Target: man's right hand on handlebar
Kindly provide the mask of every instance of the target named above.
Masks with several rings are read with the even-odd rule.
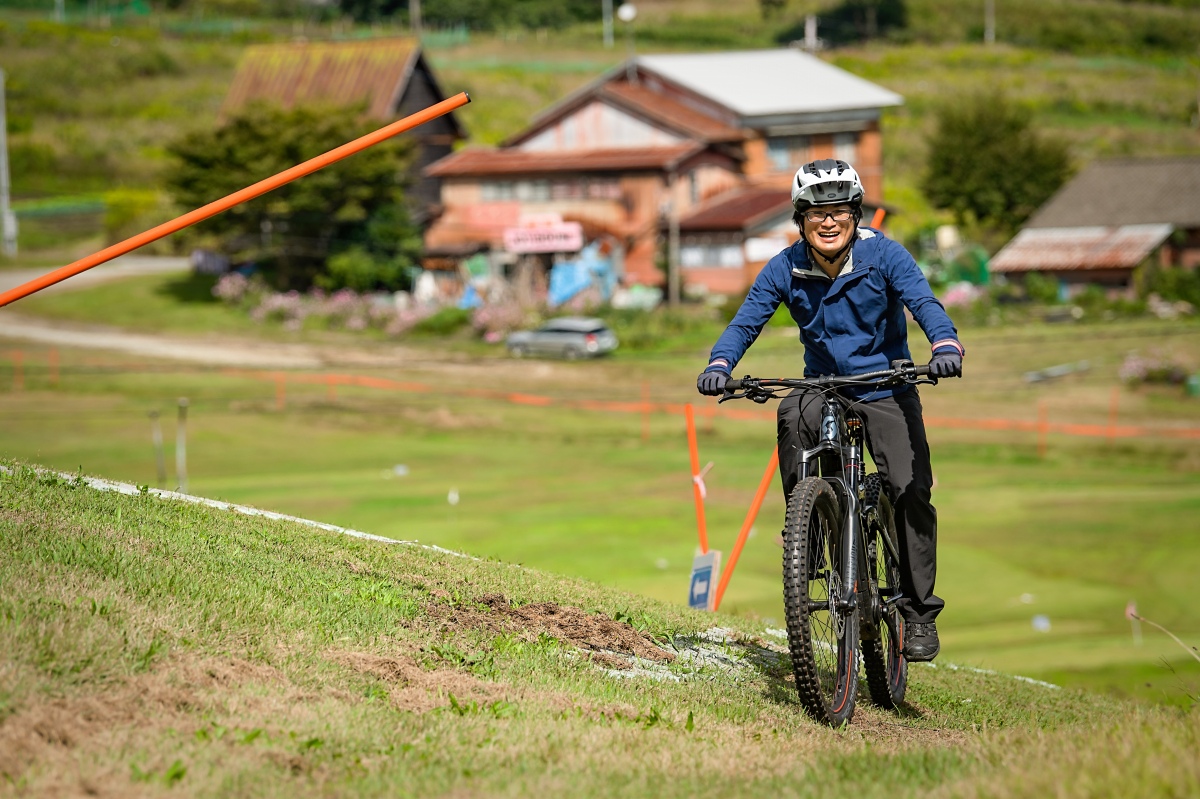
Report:
[[[726,384],[730,377],[727,367],[722,363],[712,363],[697,377],[697,388],[700,394],[707,396],[722,396],[726,390]]]

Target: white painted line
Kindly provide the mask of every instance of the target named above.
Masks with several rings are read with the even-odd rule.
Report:
[[[278,521],[285,521],[357,538],[389,544],[415,546],[445,554],[475,560],[479,559],[465,554],[434,545],[423,544],[415,540],[397,540],[330,524],[237,504],[161,489],[149,489],[145,491],[136,485],[44,469],[34,469],[38,474],[52,474],[68,481],[80,481],[98,491],[114,492],[131,496],[148,494],[162,499],[196,504],[211,508]],[[11,474],[14,470],[0,464],[0,471]]]
[[[1013,675],[993,670],[967,666],[962,666],[952,663],[945,663],[939,664],[931,662],[924,664],[931,668],[937,668],[940,666],[952,671],[966,671],[972,673],[994,676],[1008,677],[1008,678],[1051,689],[1058,690],[1062,687],[1054,684],[1019,675]]]

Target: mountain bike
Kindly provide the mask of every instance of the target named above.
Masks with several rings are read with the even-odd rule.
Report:
[[[799,388],[817,392],[823,397],[818,445],[801,453],[799,481],[788,498],[784,528],[783,585],[788,644],[800,702],[812,718],[835,727],[851,721],[857,698],[860,649],[871,701],[889,710],[903,702],[906,691],[908,664],[903,654],[904,622],[897,604],[902,599],[898,540],[890,496],[878,472],[867,473],[864,458],[865,422],[856,409],[859,402],[839,394],[839,388],[889,388],[902,385],[937,384],[928,374],[928,366],[894,360],[890,369],[853,376],[834,376],[800,379],[731,378],[720,401],[745,398],[760,403],[783,397],[781,392]]]

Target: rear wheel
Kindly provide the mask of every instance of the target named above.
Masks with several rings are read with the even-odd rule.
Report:
[[[853,715],[857,684],[858,613],[837,608],[834,600],[842,593],[841,576],[844,572],[840,538],[841,518],[837,499],[826,480],[814,477],[801,480],[789,498],[784,533],[783,580],[788,641],[799,698],[806,711],[817,720],[835,727],[848,722]]]
[[[903,654],[903,619],[894,600],[900,595],[900,567],[896,557],[898,542],[892,507],[879,474],[869,474],[863,484],[863,527],[867,544],[865,555],[869,590],[863,598],[867,612],[862,633],[862,652],[869,691],[872,701],[880,707],[891,709],[903,702],[906,693],[908,664]]]

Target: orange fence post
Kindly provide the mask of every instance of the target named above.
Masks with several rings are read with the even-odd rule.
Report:
[[[284,373],[280,372],[275,372],[276,392],[276,410],[283,411],[286,407],[286,377]]]
[[[53,387],[57,388],[59,383],[59,351],[55,348],[51,348],[48,354],[49,378],[50,382]]]
[[[77,261],[27,282],[0,295],[0,306],[6,305],[170,234],[236,206],[390,138],[443,115],[470,102],[469,96],[464,92],[427,108],[252,185]]]
[[[652,407],[650,401],[650,393],[649,386],[647,381],[643,381],[641,386],[642,414],[641,436],[643,444],[648,442],[650,433],[649,429],[650,423],[650,415]]]
[[[778,467],[778,449],[774,448],[766,470],[759,485],[751,506],[746,516],[734,547],[722,573],[715,595],[713,610],[718,610],[726,588],[731,578],[734,569],[771,484]]]
[[[881,229],[886,214],[886,210],[880,206],[874,213],[869,227],[877,229]]]
[[[1119,387],[1114,386],[1111,391],[1109,415],[1107,434],[1107,439],[1110,444],[1115,440],[1116,434],[1116,427],[1118,415],[1119,395]]]
[[[20,350],[13,350],[11,354],[13,362],[13,391],[22,391],[24,388],[24,378],[23,369],[24,353]]]
[[[690,455],[694,496],[696,507],[699,541],[702,555],[709,551],[704,510],[704,492],[702,487],[693,406],[689,403],[684,406]]]
[[[1046,454],[1046,440],[1048,432],[1047,412],[1046,407],[1045,400],[1039,400],[1038,407],[1038,421],[1037,425],[1038,441],[1038,455],[1039,459],[1044,459]]]

